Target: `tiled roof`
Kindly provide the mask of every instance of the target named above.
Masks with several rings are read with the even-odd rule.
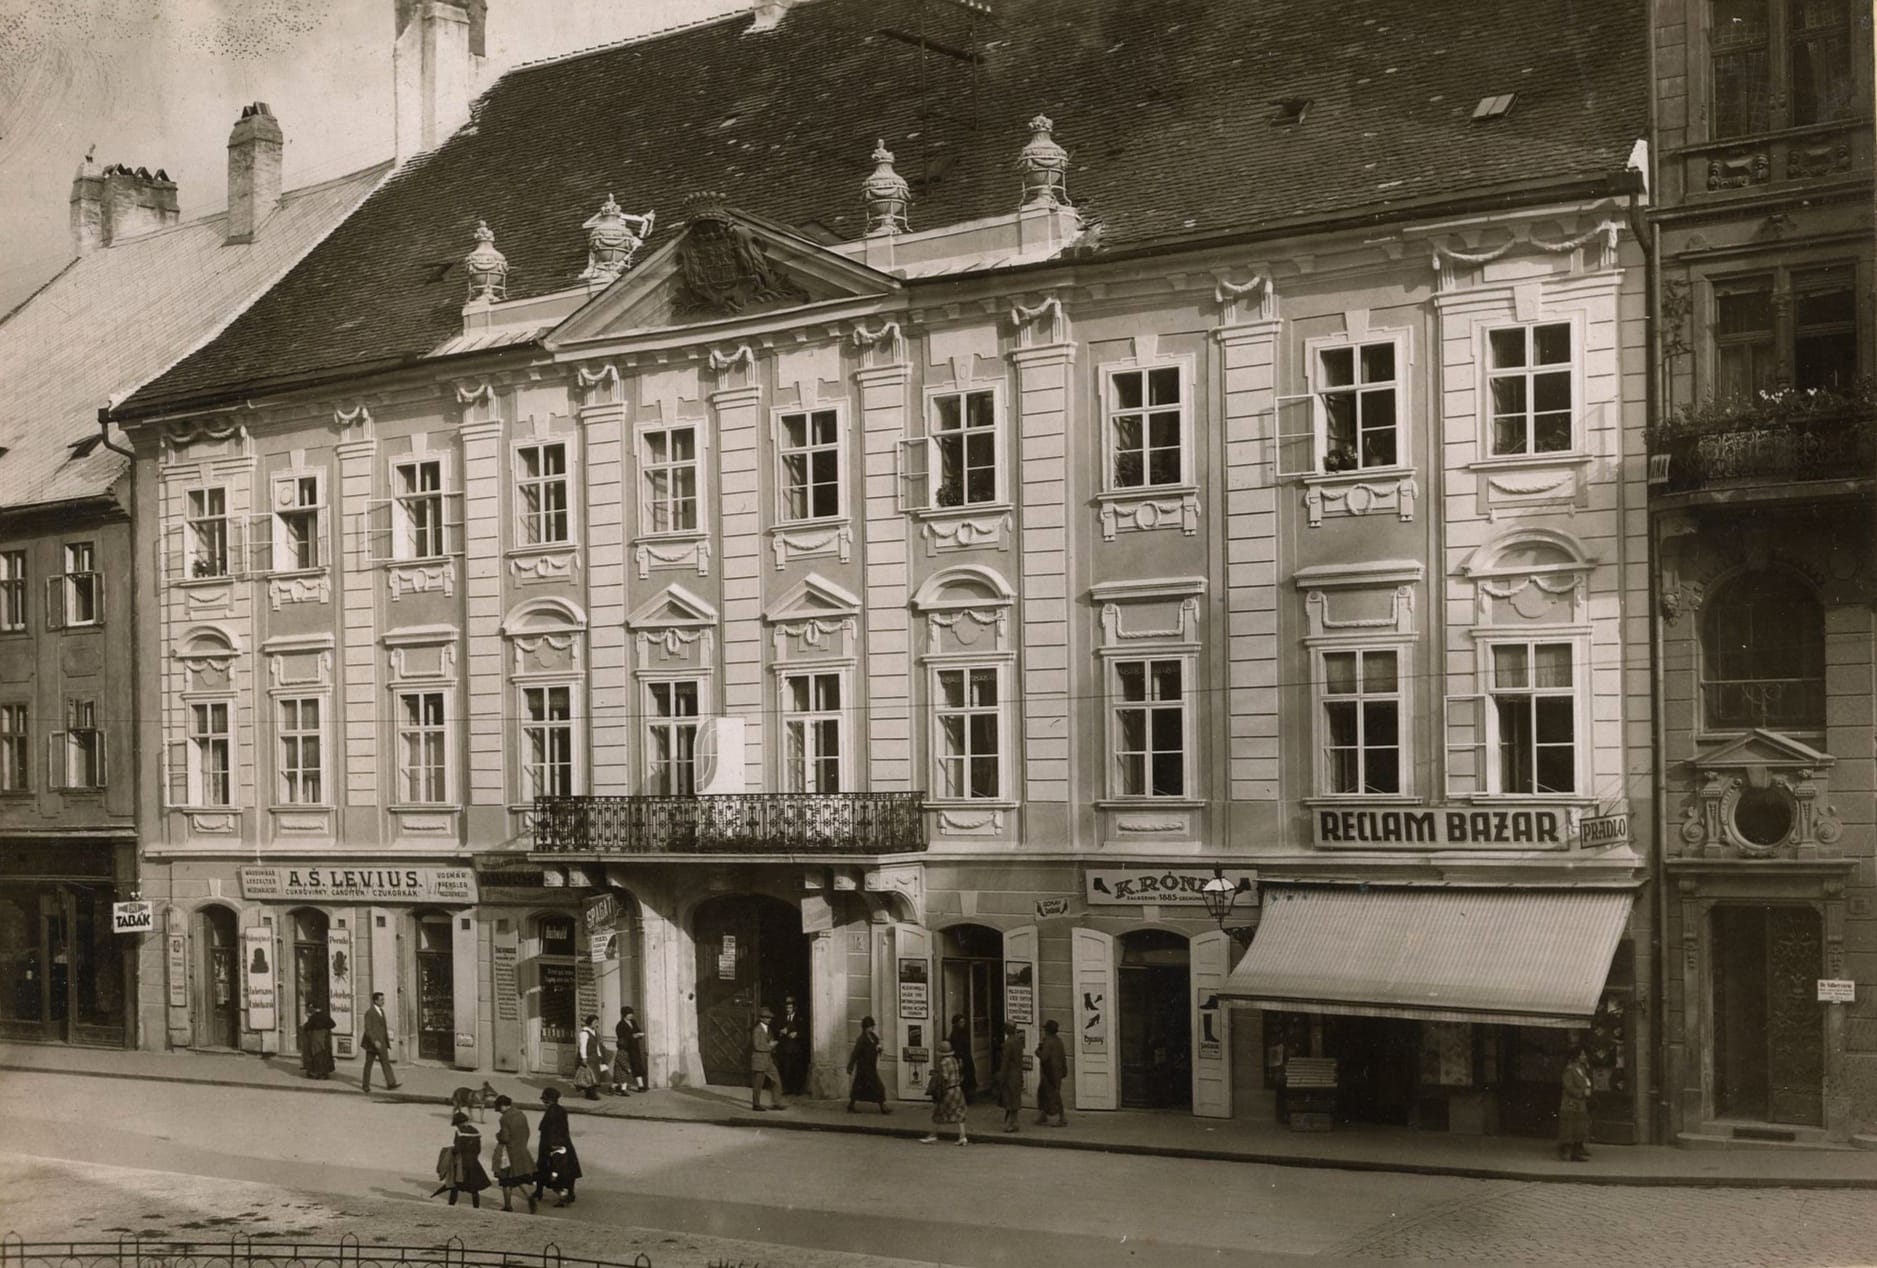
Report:
[[[126,459],[101,445],[76,455],[72,445],[99,437],[97,413],[178,362],[222,330],[233,315],[279,278],[372,190],[389,168],[382,164],[347,176],[287,193],[253,244],[224,245],[225,214],[217,214],[128,239],[75,259],[43,288],[0,322],[0,473],[0,510],[103,495],[122,474]]]
[[[863,230],[859,191],[876,136],[884,138],[915,188],[914,229],[1014,211],[1021,187],[1014,163],[1032,114],[1048,113],[1073,157],[1069,195],[1102,224],[1105,249],[1397,207],[1502,188],[1607,181],[1622,169],[1646,122],[1645,0],[1345,0],[993,0],[994,17],[920,0],[814,0],[791,9],[776,30],[752,34],[747,14],[511,71],[484,96],[469,127],[398,174],[222,338],[138,395],[131,411],[309,374],[407,362],[460,333],[462,268],[477,219],[487,219],[508,259],[510,299],[567,288],[585,264],[582,222],[611,190],[628,212],[658,211],[660,240],[678,226],[683,199],[703,189],[813,236],[855,239]],[[1509,116],[1480,124],[1470,119],[1482,96],[1517,93]],[[1272,125],[1273,101],[1309,99],[1301,124]]]

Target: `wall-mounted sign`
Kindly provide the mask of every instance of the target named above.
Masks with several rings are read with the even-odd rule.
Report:
[[[479,901],[476,874],[472,868],[396,867],[290,867],[246,866],[238,871],[242,893],[247,900],[309,900],[369,902],[406,901],[470,904]]]
[[[604,891],[591,899],[585,904],[584,913],[585,927],[589,933],[595,933],[601,930],[610,928],[614,923],[620,911],[620,904],[616,895],[609,891]]]
[[[1817,979],[1817,1002],[1850,1003],[1855,1002],[1855,981],[1840,979]]]
[[[1105,992],[1084,990],[1081,1011],[1080,1045],[1083,1051],[1098,1053],[1106,1050]]]
[[[1036,900],[1035,911],[1037,918],[1042,919],[1056,918],[1066,916],[1070,910],[1070,900],[1066,897],[1050,897]]]
[[[1004,1000],[1005,1021],[1021,1026],[1034,1025],[1034,969],[1032,964],[1024,961],[1006,960],[1004,964],[1005,977]]]
[[[512,942],[497,941],[492,948],[492,991],[496,1020],[510,1024],[520,1021],[520,1001],[518,991],[518,972],[519,946]]]
[[[1092,905],[1136,905],[1151,904],[1203,906],[1202,886],[1213,879],[1213,868],[1172,867],[1152,869],[1089,868],[1085,873],[1086,900]],[[1235,883],[1242,881],[1255,885],[1257,872],[1246,869],[1224,869],[1225,878]],[[1247,893],[1238,899],[1239,905],[1255,907],[1255,894]]]
[[[589,933],[589,946],[590,958],[593,963],[602,963],[617,957],[617,934],[610,932]]]
[[[903,1020],[925,1020],[929,1018],[929,966],[924,958],[899,958],[898,966],[899,1017]]]
[[[1609,848],[1630,843],[1630,818],[1628,812],[1617,814],[1585,818],[1581,821],[1579,843],[1582,849]]]
[[[1320,847],[1421,846],[1435,848],[1450,848],[1523,846],[1530,848],[1564,849],[1573,838],[1572,808],[1532,806],[1484,809],[1469,806],[1437,807],[1321,808],[1313,816],[1315,843]]]
[[[248,1027],[256,1031],[272,1031],[276,1025],[276,994],[272,931],[269,926],[261,925],[242,929],[242,954],[244,1002]]]
[[[154,931],[154,905],[146,900],[113,903],[113,929],[116,934]]]

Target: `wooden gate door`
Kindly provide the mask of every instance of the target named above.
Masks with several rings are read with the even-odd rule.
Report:
[[[743,898],[714,899],[700,906],[694,924],[696,955],[697,1008],[700,1054],[707,1082],[715,1084],[744,1084],[748,1082],[748,1040],[757,1006],[758,924],[753,906]]]

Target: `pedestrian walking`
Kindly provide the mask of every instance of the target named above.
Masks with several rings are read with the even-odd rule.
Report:
[[[886,1090],[877,1069],[877,1062],[882,1049],[882,1043],[875,1028],[876,1022],[872,1016],[864,1016],[861,1022],[861,1029],[853,1047],[846,1069],[851,1076],[850,1091],[847,1109],[850,1113],[855,1111],[856,1102],[877,1103],[882,1114],[891,1113],[886,1101]]]
[[[480,1193],[492,1183],[480,1160],[482,1140],[479,1131],[470,1123],[467,1113],[458,1110],[452,1116],[453,1142],[439,1154],[438,1169],[439,1187],[432,1193],[433,1197],[448,1191],[450,1205],[456,1205],[460,1193],[468,1192],[474,1207],[480,1207]]]
[[[508,1095],[499,1095],[494,1103],[498,1113],[497,1145],[493,1160],[494,1170],[502,1191],[503,1210],[511,1210],[512,1190],[533,1183],[536,1177],[537,1166],[529,1146],[530,1128],[524,1113]],[[533,1194],[524,1192],[530,1213],[535,1213],[537,1199]]]
[[[1024,1060],[1021,1032],[1014,1023],[1006,1023],[998,1064],[993,1080],[998,1102],[1004,1113],[1003,1130],[1008,1133],[1018,1132],[1024,1088]]]
[[[644,1074],[643,1032],[636,1019],[635,1010],[630,1006],[622,1006],[615,1030],[616,1041],[613,1064],[613,1090],[616,1095],[629,1095],[628,1081],[639,1091],[646,1090]]]
[[[543,1111],[537,1134],[536,1186],[530,1198],[531,1211],[547,1189],[560,1194],[556,1206],[568,1206],[574,1204],[576,1181],[583,1175],[577,1152],[572,1142],[567,1111],[560,1104],[560,1091],[550,1087],[542,1092]]]
[[[576,1088],[582,1090],[587,1100],[599,1100],[598,1089],[604,1079],[606,1071],[601,1042],[597,1031],[598,1015],[589,1015],[585,1019],[577,1038],[577,1063],[573,1081]]]
[[[371,1089],[371,1078],[374,1059],[381,1065],[387,1090],[396,1090],[399,1086],[390,1061],[390,1039],[382,992],[374,992],[364,1019],[361,1047],[364,1057],[362,1088],[368,1094]]]
[[[1590,1125],[1588,1103],[1592,1088],[1587,1051],[1580,1046],[1573,1050],[1571,1058],[1561,1074],[1561,1097],[1558,1118],[1558,1151],[1560,1158],[1570,1161],[1588,1161],[1590,1156],[1586,1148]]]
[[[774,1055],[775,1041],[770,1029],[773,1011],[765,1007],[759,1010],[757,1021],[751,1031],[749,1060],[752,1110],[761,1112],[766,1109],[782,1110],[786,1107],[780,1102],[780,1087]],[[773,1104],[766,1108],[761,1102],[761,1095],[765,1086],[769,1087]]]
[[[979,1085],[972,1049],[971,1033],[964,1014],[953,1014],[947,1039],[961,1068],[962,1088],[967,1101],[977,1092]]]
[[[1035,1052],[1039,1080],[1037,1125],[1067,1126],[1061,1088],[1067,1073],[1066,1053],[1059,1035],[1058,1022],[1047,1019],[1043,1024],[1043,1035]]]
[[[301,1060],[303,1072],[311,1079],[326,1080],[335,1070],[332,1043],[332,1033],[336,1025],[335,1021],[323,1007],[315,1004],[308,1012],[301,1029]]]
[[[957,1124],[957,1144],[961,1146],[968,1144],[965,1125],[966,1109],[961,1066],[950,1041],[940,1041],[937,1049],[938,1059],[928,1079],[928,1093],[933,1100],[932,1121],[935,1129],[923,1137],[921,1143],[933,1143],[939,1139],[936,1128],[945,1124]]]
[[[805,1090],[807,1063],[806,1040],[803,1021],[791,996],[784,1001],[783,1015],[777,1020],[774,1030],[774,1055],[781,1088],[787,1095],[801,1096]]]

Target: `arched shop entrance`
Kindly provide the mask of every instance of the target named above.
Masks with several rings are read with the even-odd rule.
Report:
[[[201,1007],[196,1013],[197,1022],[195,1042],[200,1047],[233,1049],[239,1047],[241,1030],[240,969],[240,944],[235,911],[221,906],[207,906],[200,913],[203,962]]]
[[[447,912],[419,912],[416,917],[417,1055],[420,1059],[449,1063],[455,1060],[454,954],[451,915]]]
[[[972,1094],[989,1085],[1001,1053],[1004,1017],[1003,988],[1004,937],[1001,931],[980,925],[955,925],[940,931],[937,936],[940,959],[941,1015],[933,1029],[937,1038],[949,1038],[953,1016],[963,1016],[969,1039],[969,1070],[972,1077]]]
[[[806,1033],[812,1033],[809,946],[798,909],[777,899],[754,895],[735,895],[709,899],[699,906],[691,922],[697,958],[696,997],[700,1057],[708,1083],[748,1083],[748,1041],[758,1008],[768,1006],[780,1016],[784,999],[794,997]]]
[[[1121,1105],[1128,1108],[1190,1109],[1192,1104],[1192,997],[1189,944],[1185,937],[1167,929],[1148,929],[1121,935],[1116,988],[1118,999],[1118,1047]]]

